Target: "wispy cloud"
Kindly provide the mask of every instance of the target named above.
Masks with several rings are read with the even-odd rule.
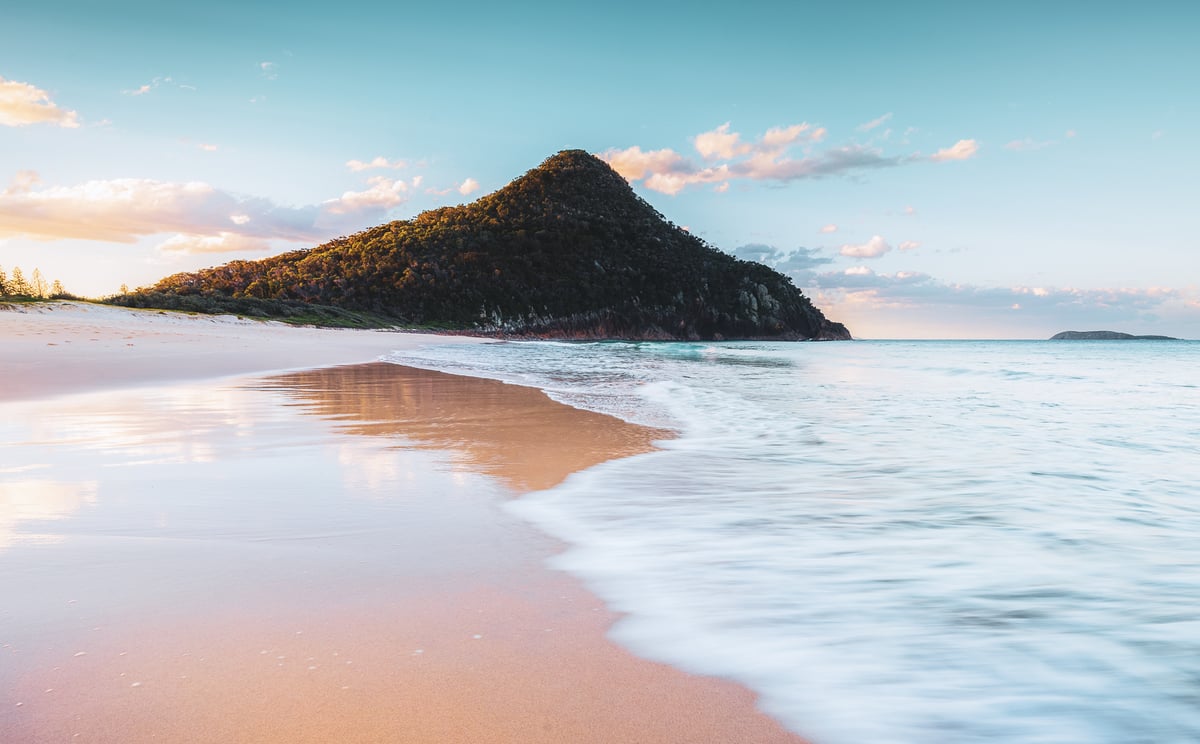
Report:
[[[1038,141],[1028,137],[1011,141],[1005,144],[1003,148],[1013,151],[1031,151],[1043,149],[1055,145],[1055,141]]]
[[[1169,288],[1110,288],[1088,289],[1065,287],[989,287],[941,281],[923,272],[878,273],[863,265],[839,271],[800,272],[799,283],[816,294],[824,310],[837,319],[865,326],[927,328],[925,335],[943,335],[955,328],[973,329],[972,334],[987,333],[1041,337],[1066,329],[1112,328],[1117,329],[1162,328],[1164,316],[1191,327],[1200,326],[1200,304],[1192,291]],[[868,328],[863,327],[859,334],[870,335]]]
[[[457,191],[461,194],[465,196],[477,191],[480,187],[479,182],[473,178],[467,178],[462,183],[457,186]]]
[[[831,223],[825,225],[820,228],[820,233],[834,233],[838,231],[838,225]]]
[[[268,241],[314,242],[380,222],[389,210],[405,202],[412,185],[382,177],[370,178],[366,190],[347,192],[318,204],[296,207],[280,205],[268,199],[234,194],[202,182],[168,182],[145,179],[120,179],[88,182],[72,186],[37,187],[37,174],[24,170],[0,196],[0,238],[23,237],[45,240],[74,239],[129,243],[152,235],[175,234],[161,246],[171,252],[215,252],[265,249]]]
[[[220,232],[214,235],[202,235],[176,234],[158,246],[160,250],[167,253],[188,254],[198,254],[240,252],[265,252],[270,250],[270,243],[265,239],[247,236],[229,232]]]
[[[274,80],[278,78],[278,67],[277,63],[269,61],[262,61],[258,66],[262,77],[268,80]]]
[[[132,89],[122,90],[121,93],[128,96],[143,96],[163,86],[168,86],[177,87],[189,90],[196,90],[194,86],[183,84],[176,84],[171,76],[156,76],[150,82]]]
[[[390,160],[382,156],[378,156],[369,161],[352,160],[347,161],[345,165],[349,170],[357,172],[373,169],[401,169],[407,167],[407,162],[403,160]]]
[[[859,125],[856,129],[863,132],[869,131],[882,125],[892,118],[893,114],[888,112],[875,119]]]
[[[826,128],[803,123],[769,129],[756,139],[747,141],[727,123],[693,138],[693,143],[703,165],[672,149],[644,150],[637,145],[622,149],[610,149],[598,155],[630,182],[641,182],[646,188],[670,195],[678,194],[689,186],[704,184],[722,184],[734,180],[771,181],[783,183],[799,180],[851,174],[925,160],[937,161],[971,157],[978,147],[974,140],[963,140],[927,158],[918,155],[890,156],[876,148],[854,143],[822,149],[816,147],[828,137]]]
[[[910,240],[899,242],[897,249],[901,251],[909,251],[917,249],[922,245],[919,242]]]
[[[931,155],[929,159],[936,162],[963,160],[969,159],[975,156],[980,148],[975,139],[964,139],[958,141],[950,147],[942,149]]]
[[[53,102],[47,92],[31,84],[7,79],[0,77],[0,126],[18,127],[34,124],[46,124],[67,128],[76,128],[80,126],[78,115],[75,111],[63,109]]]

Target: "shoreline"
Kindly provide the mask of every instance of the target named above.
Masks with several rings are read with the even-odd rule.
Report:
[[[0,732],[13,731],[31,741],[70,739],[69,720],[41,740],[20,722],[65,713],[36,688],[81,691],[75,710],[118,727],[112,740],[367,741],[801,741],[755,707],[754,693],[732,682],[689,674],[633,655],[606,637],[615,616],[577,580],[545,566],[562,544],[498,509],[498,500],[554,485],[571,473],[611,458],[648,450],[659,433],[551,401],[541,390],[381,363],[365,363],[402,343],[470,342],[462,337],[296,328],[252,321],[105,318],[87,323],[61,314],[29,320],[21,355],[5,357],[5,383],[22,363],[40,366],[69,340],[76,360],[100,357],[91,374],[46,374],[22,387],[6,385],[0,403],[40,396],[30,406],[47,410],[79,400],[54,397],[93,389],[130,407],[147,384],[224,390],[223,376],[254,374],[243,388],[288,399],[288,404],[336,429],[342,456],[372,477],[387,479],[356,463],[386,461],[402,438],[416,453],[449,453],[450,481],[434,479],[429,459],[414,470],[426,489],[449,488],[463,476],[470,483],[455,503],[404,506],[426,529],[399,533],[423,547],[407,557],[416,565],[399,569],[380,559],[375,570],[393,572],[390,582],[361,584],[352,561],[342,573],[321,554],[309,571],[323,575],[327,608],[308,607],[287,591],[260,602],[247,588],[243,602],[202,606],[195,615],[136,618],[130,628],[91,641],[88,656],[22,677],[21,701],[0,701]],[[355,683],[325,688],[314,679],[332,666],[335,657],[354,661]],[[137,689],[100,685],[118,668],[140,675]],[[279,676],[288,658],[320,661]],[[190,680],[186,688],[152,683],[182,674]],[[484,497],[475,476],[504,486]],[[239,697],[254,688],[262,699],[250,706]],[[456,545],[464,524],[470,525],[470,545]],[[121,376],[132,357],[141,367],[131,378]],[[285,569],[282,587],[305,583]],[[315,350],[312,345],[330,334],[343,338]],[[0,332],[14,327],[0,312]],[[441,523],[454,505],[455,525]],[[306,371],[266,375],[287,367]],[[155,416],[126,412],[142,422]],[[101,666],[106,654],[120,665]],[[93,336],[104,325],[109,335]]]

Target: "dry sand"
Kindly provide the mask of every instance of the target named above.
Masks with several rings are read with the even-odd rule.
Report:
[[[230,319],[189,318],[84,306],[64,306],[48,311],[0,314],[2,400],[104,388],[113,392],[7,405],[29,419],[43,415],[70,432],[102,415],[106,432],[137,458],[150,442],[157,451],[200,453],[202,462],[178,465],[131,467],[96,468],[89,495],[65,511],[86,510],[94,522],[118,501],[112,520],[136,520],[139,497],[158,511],[138,539],[122,538],[114,521],[95,533],[40,545],[0,545],[0,708],[0,741],[43,742],[799,742],[755,707],[752,693],[732,683],[688,674],[634,657],[604,635],[615,617],[576,581],[543,565],[561,546],[500,509],[500,501],[526,489],[550,487],[576,469],[650,448],[660,433],[561,405],[536,390],[378,363],[294,372],[254,380],[207,383],[175,397],[143,395],[137,384],[371,360],[401,345],[448,339],[371,332],[298,329]],[[204,513],[193,503],[212,486],[182,480],[201,476],[219,484],[236,473],[222,446],[242,436],[238,459],[251,458],[311,439],[312,464],[276,477],[318,489],[319,453],[332,450],[350,478],[343,493],[282,539],[238,539],[254,525],[235,511],[252,495],[231,494]],[[388,520],[359,533],[338,534],[366,499],[389,499],[402,483],[418,495],[382,509]],[[180,513],[218,525],[174,527]],[[5,470],[0,467],[0,509],[4,508]],[[174,501],[157,501],[163,488],[176,494]],[[19,454],[20,442],[0,442]],[[182,479],[162,484],[163,472]]]
[[[203,379],[242,374],[371,361],[392,350],[428,344],[471,342],[470,338],[384,331],[295,327],[283,323],[152,310],[138,310],[81,302],[44,303],[0,305],[0,337],[5,345],[0,360],[0,400],[18,400],[55,394],[174,381]]]

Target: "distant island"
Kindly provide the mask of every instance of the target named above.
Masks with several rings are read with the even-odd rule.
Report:
[[[1157,335],[1134,335],[1126,333],[1104,330],[1097,331],[1066,331],[1055,334],[1049,340],[1163,340],[1174,341],[1181,340],[1173,337]]]
[[[816,340],[851,339],[845,325],[828,320],[786,276],[762,264],[736,259],[666,220],[605,162],[582,150],[564,150],[501,189],[470,204],[427,211],[410,220],[392,222],[314,247],[255,261],[235,261],[213,268],[170,276],[151,286],[110,299],[116,305],[278,317],[330,317],[352,310],[380,323],[511,336],[580,339],[704,340],[741,339]]]

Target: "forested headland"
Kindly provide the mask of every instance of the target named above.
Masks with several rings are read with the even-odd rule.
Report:
[[[562,151],[505,187],[470,204],[426,211],[411,220],[391,222],[314,247],[255,261],[236,261],[201,271],[175,274],[151,286],[110,299],[119,305],[280,317],[307,317],[348,313],[367,322],[538,337],[660,339],[727,339],[744,338],[829,339],[850,338],[845,326],[830,321],[783,275],[763,265],[733,258],[666,220],[604,162],[582,150]]]

